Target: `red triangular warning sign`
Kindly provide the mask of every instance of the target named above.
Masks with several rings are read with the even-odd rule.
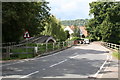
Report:
[[[29,32],[27,30],[24,34],[24,38],[30,38]]]

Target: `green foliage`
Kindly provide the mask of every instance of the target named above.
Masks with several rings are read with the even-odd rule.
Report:
[[[59,20],[58,20],[52,15],[51,17],[50,15],[50,20],[48,24],[47,22],[47,26],[46,24],[45,29],[42,33],[43,35],[47,35],[52,36],[58,41],[65,41],[67,38],[67,33],[64,31],[63,26],[63,24],[62,26]]]
[[[75,26],[74,31],[73,29],[74,33],[70,34],[74,37],[80,37],[80,31],[79,27]]]
[[[120,60],[120,54],[117,52],[113,52],[112,55],[113,56]]]
[[[29,49],[23,48],[15,48],[10,51],[13,53],[20,53],[25,52],[23,53],[27,52],[32,53],[34,52],[34,49],[32,48],[27,48]]]
[[[90,34],[90,38],[91,37],[95,40],[101,40],[109,42],[114,43],[120,44],[120,17],[119,19],[120,15],[120,3],[118,2],[94,2],[90,3],[90,15],[94,15],[94,18],[89,20],[89,23],[87,25],[87,29]]]
[[[67,39],[70,38],[70,35],[68,30],[65,31],[67,38]]]
[[[50,16],[49,9],[50,11],[49,7],[48,7],[46,2],[3,2],[2,5],[2,23],[3,29],[2,27],[3,35],[3,42],[12,42],[21,41],[19,40],[23,38],[24,31],[28,30],[30,34],[30,36],[34,36],[38,34],[45,29],[44,28],[44,27],[49,20],[49,14]]]
[[[67,26],[75,25],[78,26],[83,26],[87,24],[88,20],[89,19],[78,19],[76,20],[67,20],[61,21],[62,25]]]

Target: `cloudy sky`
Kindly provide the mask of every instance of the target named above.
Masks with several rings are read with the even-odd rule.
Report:
[[[91,1],[97,1],[95,0],[45,0],[49,2],[50,2],[49,5],[51,8],[51,13],[57,17],[58,19],[63,20],[68,20],[73,19],[71,20],[76,19],[87,19],[91,18],[89,15],[89,3],[93,2]]]

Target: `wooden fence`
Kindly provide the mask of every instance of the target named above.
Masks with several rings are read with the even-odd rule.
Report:
[[[34,56],[41,54],[45,54],[44,53],[52,51],[57,50],[63,49],[71,46],[74,45],[74,41],[65,41],[67,42],[63,42],[49,43],[33,43],[23,44],[25,45],[21,44],[23,45],[19,44],[15,45],[10,45],[2,47],[2,58],[7,58],[16,57],[17,58],[18,57],[19,58],[18,54],[19,55],[23,54],[27,55],[25,54],[31,55],[32,54]],[[16,56],[13,56],[14,55]]]

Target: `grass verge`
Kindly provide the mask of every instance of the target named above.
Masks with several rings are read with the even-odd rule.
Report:
[[[117,58],[119,61],[120,59],[120,53],[116,52],[113,52],[112,55],[113,56]]]
[[[10,58],[4,58],[1,60],[7,60],[20,59],[24,59],[29,58],[33,58],[35,56],[32,54],[14,54],[10,55]]]

